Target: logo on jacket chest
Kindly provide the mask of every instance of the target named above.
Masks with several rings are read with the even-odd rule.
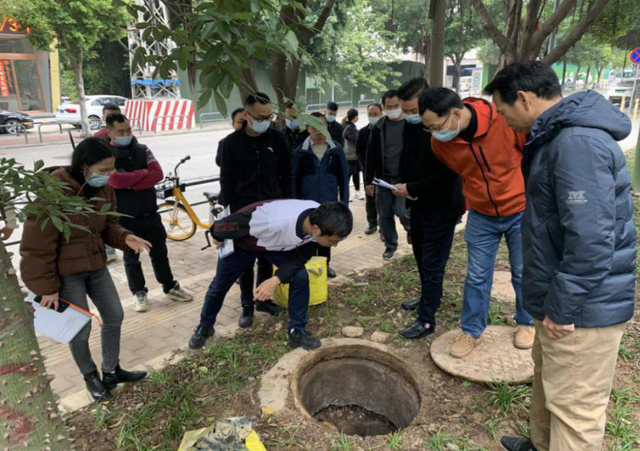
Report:
[[[569,191],[568,193],[568,197],[566,201],[567,204],[571,205],[582,204],[586,204],[588,201],[585,196],[585,191]]]

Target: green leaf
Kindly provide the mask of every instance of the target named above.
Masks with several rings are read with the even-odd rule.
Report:
[[[110,203],[103,203],[100,209],[100,213],[104,213],[110,210],[112,206],[112,204]]]
[[[201,109],[208,104],[211,98],[212,94],[212,90],[210,89],[207,89],[203,90],[198,100],[198,109]]]
[[[39,160],[34,163],[34,172],[37,172],[41,170],[45,165],[44,161],[43,160]]]
[[[253,18],[254,18],[255,14],[254,12],[237,12],[231,14],[231,18],[235,20],[249,20]]]
[[[286,36],[285,38],[288,45],[291,51],[295,51],[297,49],[299,41],[296,35],[293,31],[289,31]]]
[[[225,100],[220,93],[216,90],[214,92],[215,98],[215,102],[218,109],[222,116],[227,117],[228,110],[227,109],[227,105]]]

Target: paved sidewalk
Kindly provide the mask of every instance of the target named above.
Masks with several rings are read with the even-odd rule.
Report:
[[[199,231],[194,237],[185,242],[169,242],[170,259],[175,278],[189,291],[194,294],[194,301],[189,303],[176,303],[163,298],[161,287],[155,279],[147,254],[142,257],[144,271],[149,290],[150,310],[144,313],[136,313],[133,308],[134,299],[128,289],[122,258],[108,265],[121,297],[125,312],[121,344],[121,367],[128,369],[145,367],[149,369],[157,369],[163,366],[176,349],[185,348],[193,329],[197,324],[205,292],[215,273],[217,254],[213,249],[199,250],[206,244],[203,232]],[[381,266],[384,262],[381,257],[384,247],[377,233],[370,236],[362,234],[366,226],[364,201],[354,201],[350,205],[354,214],[354,231],[350,237],[333,250],[332,266],[341,278],[356,270]],[[68,411],[82,407],[89,403],[82,378],[71,356],[68,346],[53,342],[41,336],[39,342],[44,356],[48,373],[54,377],[52,384],[54,391],[59,397],[62,408]],[[227,298],[219,316],[216,328],[216,335],[232,336],[237,330],[237,322],[240,312],[240,300],[238,286],[234,285]],[[99,367],[101,360],[99,328],[94,321],[90,342],[92,354]],[[397,256],[411,251],[406,241],[406,235],[397,221],[400,246]]]

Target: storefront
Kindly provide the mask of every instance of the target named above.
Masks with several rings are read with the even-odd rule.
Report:
[[[59,62],[57,50],[51,53],[39,51],[33,48],[27,37],[29,30],[25,30],[15,21],[11,19],[0,19],[0,110],[16,111],[30,114],[52,112],[60,101]]]

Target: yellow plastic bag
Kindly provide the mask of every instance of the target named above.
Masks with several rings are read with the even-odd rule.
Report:
[[[246,437],[245,444],[248,451],[267,451],[266,447],[262,443],[259,436],[255,430],[252,430],[250,434]]]
[[[326,257],[315,256],[310,259],[305,266],[309,275],[310,293],[309,305],[315,305],[323,303],[327,300],[328,296],[327,273],[327,261]],[[280,284],[276,289],[274,293],[275,302],[282,307],[288,307],[289,291],[289,284]],[[274,271],[278,268],[274,267]]]

